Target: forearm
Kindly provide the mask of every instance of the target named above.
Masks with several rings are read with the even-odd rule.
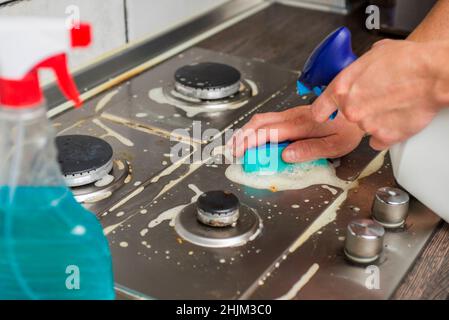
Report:
[[[443,41],[433,42],[426,44],[426,51],[430,53],[427,54],[425,59],[430,71],[429,73],[431,77],[434,77],[435,81],[433,88],[434,93],[433,97],[435,97],[437,105],[440,107],[445,108],[449,107],[449,63],[448,65],[449,57],[449,40],[445,40]]]
[[[449,66],[446,61],[449,61],[449,0],[439,0],[423,21],[411,34],[407,39],[416,42],[434,42],[426,45],[426,49],[429,53],[426,57],[427,62],[430,72],[436,80],[434,88],[434,96],[439,106],[449,106]]]
[[[418,42],[425,42],[437,40],[442,40],[446,39],[449,40],[449,0],[439,0],[431,11],[424,20],[413,32],[407,39]]]

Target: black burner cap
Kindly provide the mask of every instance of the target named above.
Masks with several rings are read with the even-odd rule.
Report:
[[[239,209],[239,201],[237,197],[232,193],[227,191],[223,191],[209,191],[202,194],[199,198],[197,202],[197,208],[201,210],[210,214],[219,215],[226,215],[234,213],[235,211]]]
[[[58,136],[55,141],[58,152],[58,159],[63,175],[71,175],[89,172],[105,166],[113,158],[113,150],[109,143],[99,138],[85,135],[66,135],[62,136]]]
[[[232,86],[239,82],[241,78],[241,74],[238,70],[231,66],[218,63],[206,62],[192,65],[189,65],[182,67],[175,72],[175,81],[185,86],[197,89],[218,89]]]

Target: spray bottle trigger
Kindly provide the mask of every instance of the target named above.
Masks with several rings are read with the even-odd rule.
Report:
[[[66,98],[73,101],[76,107],[81,107],[82,103],[80,99],[78,90],[74,81],[70,74],[68,69],[67,58],[66,54],[63,53],[49,58],[40,63],[35,69],[44,68],[48,68],[54,71],[60,88]]]

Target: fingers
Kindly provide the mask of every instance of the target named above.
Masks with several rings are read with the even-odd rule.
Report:
[[[245,135],[238,145],[235,146],[234,153],[236,157],[242,157],[246,149],[251,148],[270,142],[281,142],[289,140],[295,140],[306,137],[311,132],[314,127],[315,123],[311,121],[303,121],[300,117],[293,120],[270,124],[251,131],[252,132],[246,131]]]
[[[302,162],[314,160],[321,158],[332,158],[340,156],[340,149],[338,146],[338,135],[332,135],[326,137],[301,140],[291,144],[285,149],[282,155],[283,160],[289,163]]]
[[[320,123],[327,121],[334,111],[338,110],[338,104],[336,100],[332,95],[332,91],[327,88],[321,96],[316,99],[312,106],[312,110],[313,116],[316,121]]]
[[[338,110],[341,107],[345,106],[348,94],[351,89],[353,80],[358,73],[357,61],[340,73],[329,85],[320,96],[316,99],[311,108],[314,119],[320,123],[327,121],[334,111]]]
[[[376,57],[375,50],[371,50],[354,62],[336,76],[334,80],[329,84],[320,97],[318,97],[312,105],[312,111],[315,121],[321,123],[327,121],[334,111],[341,110],[349,121],[359,121],[354,119],[361,116],[360,114],[371,110],[364,105],[371,100],[363,99],[373,95],[373,84],[378,86],[381,81],[373,82],[373,77],[378,76],[379,71],[372,67],[373,61],[376,61]],[[377,47],[385,46],[390,41],[382,41],[376,44]],[[364,76],[370,68],[369,77]],[[359,105],[363,103],[361,107]]]
[[[266,130],[262,128],[252,129],[246,129],[237,134],[233,140],[235,139],[233,147],[234,156],[238,158],[244,155],[246,149],[255,147],[264,144],[269,141],[278,141],[278,130],[275,128],[268,129]]]
[[[299,129],[295,127],[295,122],[298,123],[304,114],[310,113],[310,109],[306,106],[301,106],[281,112],[274,112],[258,114],[254,115],[248,123],[236,132],[232,138],[228,141],[227,146],[229,148],[233,151],[234,156],[241,157],[247,148],[255,147],[269,141],[280,141],[280,139],[289,139],[289,129],[296,133]]]
[[[277,123],[292,119],[305,112],[308,106],[301,106],[295,108],[289,109],[281,112],[277,112],[259,113],[254,115],[249,122],[242,127],[242,131],[253,129],[256,129],[260,127],[274,123]]]
[[[433,118],[435,114],[431,112],[417,112],[416,110],[408,109],[395,110],[379,115],[364,119],[362,125],[366,131],[372,135],[370,142],[372,147],[377,150],[383,150],[393,145],[393,144],[401,142],[407,139],[423,129]]]
[[[374,137],[371,137],[369,143],[372,149],[380,151],[385,150],[389,148],[389,145],[381,141],[381,140]]]

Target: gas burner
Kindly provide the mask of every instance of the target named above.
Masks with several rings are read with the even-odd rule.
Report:
[[[92,136],[82,135],[67,135],[56,137],[56,145],[58,152],[58,161],[67,186],[71,187],[76,200],[81,203],[94,203],[109,197],[116,190],[131,179],[131,170],[130,165],[127,161],[121,160],[113,160],[113,152],[112,148],[106,141]]]
[[[258,94],[258,89],[256,84],[252,81],[248,79],[241,79],[240,71],[230,66],[222,64],[209,62],[185,66],[177,70],[175,74],[175,83],[168,84],[162,88],[157,88],[153,90],[162,90],[163,102],[177,107],[201,110],[201,113],[215,114],[219,112],[230,110],[237,109],[243,106],[248,102],[250,98]]]
[[[197,217],[199,221],[208,226],[218,227],[235,226],[236,223],[239,217],[239,200],[235,195],[229,192],[221,191],[210,191],[202,194],[197,201]]]
[[[254,239],[260,232],[262,228],[262,221],[255,210],[239,203],[238,199],[234,194],[224,191],[213,191],[204,193],[200,196],[196,204],[191,204],[183,209],[179,215],[175,218],[175,230],[183,239],[199,246],[217,248],[232,247],[241,246]]]
[[[95,137],[84,135],[66,135],[56,137],[56,144],[58,151],[58,160],[67,186],[72,187],[76,187],[90,184],[100,180],[112,170],[113,164],[113,148],[105,141]]]
[[[233,67],[228,65],[217,63],[205,62],[182,67],[175,72],[175,90],[188,97],[204,100],[217,100],[226,98],[237,93],[240,88],[241,73]]]
[[[131,180],[131,175],[132,171],[130,165],[127,161],[117,160],[113,160],[113,166],[112,171],[102,179],[88,185],[84,186],[77,187],[73,187],[72,190],[74,196],[77,201],[81,203],[95,203],[110,197],[112,193]]]

